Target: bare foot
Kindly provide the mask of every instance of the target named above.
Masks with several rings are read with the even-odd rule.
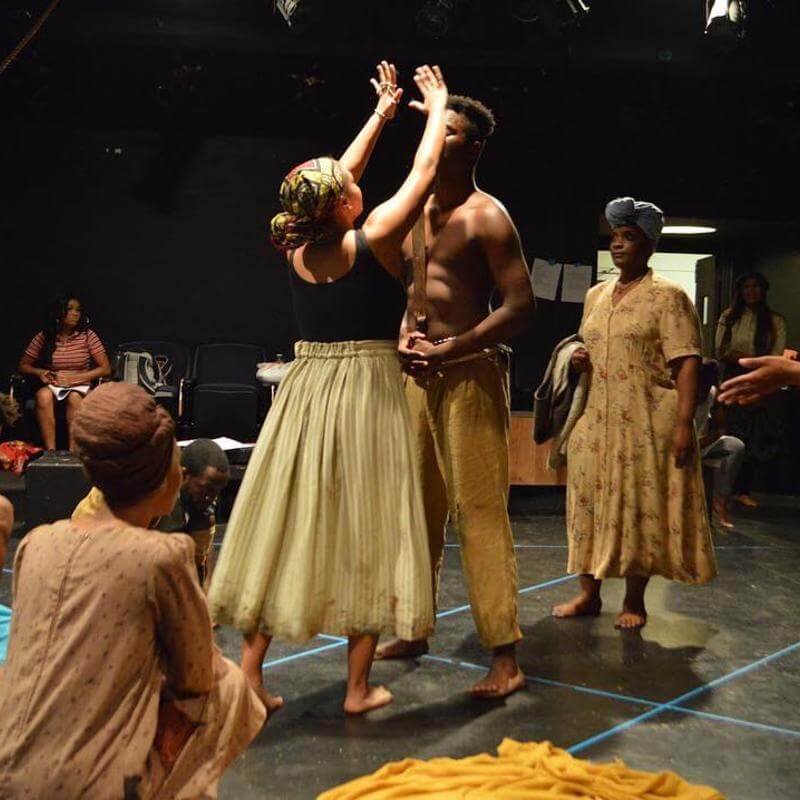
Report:
[[[552,615],[557,618],[567,618],[579,616],[596,616],[600,615],[602,608],[602,602],[599,594],[587,594],[581,593],[570,601],[566,603],[558,605],[553,608]]]
[[[427,654],[429,649],[427,640],[417,640],[411,641],[399,639],[395,639],[383,645],[379,645],[375,654],[375,660],[381,660],[400,659],[415,658]]]
[[[282,696],[271,695],[263,686],[259,689],[256,690],[259,697],[265,705],[267,710],[270,715],[283,707],[284,703]]]
[[[283,707],[284,702],[282,697],[273,695],[268,692],[264,686],[262,676],[260,672],[255,676],[245,671],[245,676],[253,689],[264,704],[269,715]]]
[[[633,610],[624,606],[622,611],[618,616],[615,623],[615,628],[625,630],[635,630],[644,627],[647,621],[647,615],[645,609],[637,610]]]
[[[526,683],[525,677],[515,660],[513,670],[509,670],[506,664],[495,660],[486,675],[468,690],[469,694],[474,698],[481,699],[502,699],[523,688]]]
[[[348,691],[344,704],[344,709],[347,714],[354,715],[359,715],[388,705],[392,703],[393,699],[391,692],[381,685],[376,687],[367,687],[366,692]]]
[[[736,500],[742,505],[749,508],[756,508],[760,505],[757,501],[748,494],[743,494],[736,496]]]

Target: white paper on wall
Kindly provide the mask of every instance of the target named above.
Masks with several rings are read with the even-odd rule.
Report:
[[[562,269],[562,263],[552,263],[544,259],[539,258],[535,258],[533,262],[532,273],[532,282],[534,294],[538,298],[550,300],[555,300]]]
[[[561,298],[563,302],[579,303],[583,303],[586,295],[591,285],[592,269],[590,265],[572,264],[564,264],[563,277]]]

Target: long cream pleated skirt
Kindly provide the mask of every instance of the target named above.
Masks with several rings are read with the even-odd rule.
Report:
[[[209,596],[213,619],[248,633],[256,631],[301,642],[319,633],[343,635],[392,633],[405,639],[422,638],[433,628],[432,576],[421,492],[415,467],[409,418],[395,342],[361,341],[334,343],[297,342],[296,357],[282,383],[253,452],[226,531]]]

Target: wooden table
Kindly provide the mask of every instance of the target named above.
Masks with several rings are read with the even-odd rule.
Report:
[[[550,450],[550,443],[539,445],[535,444],[532,437],[533,425],[533,412],[512,412],[511,416],[509,436],[509,455],[510,481],[512,485],[529,485],[555,486],[566,484],[566,469],[552,470],[546,465]]]

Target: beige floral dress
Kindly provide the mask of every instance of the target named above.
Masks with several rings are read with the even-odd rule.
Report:
[[[676,358],[701,355],[701,331],[695,308],[681,287],[650,272],[613,307],[614,280],[595,286],[587,293],[581,331],[592,362],[587,408],[570,436],[568,451],[567,522],[570,572],[593,575],[597,578],[656,575],[691,583],[705,583],[715,576],[716,568],[698,455],[683,469],[677,468],[671,450],[679,397],[668,365]]]

